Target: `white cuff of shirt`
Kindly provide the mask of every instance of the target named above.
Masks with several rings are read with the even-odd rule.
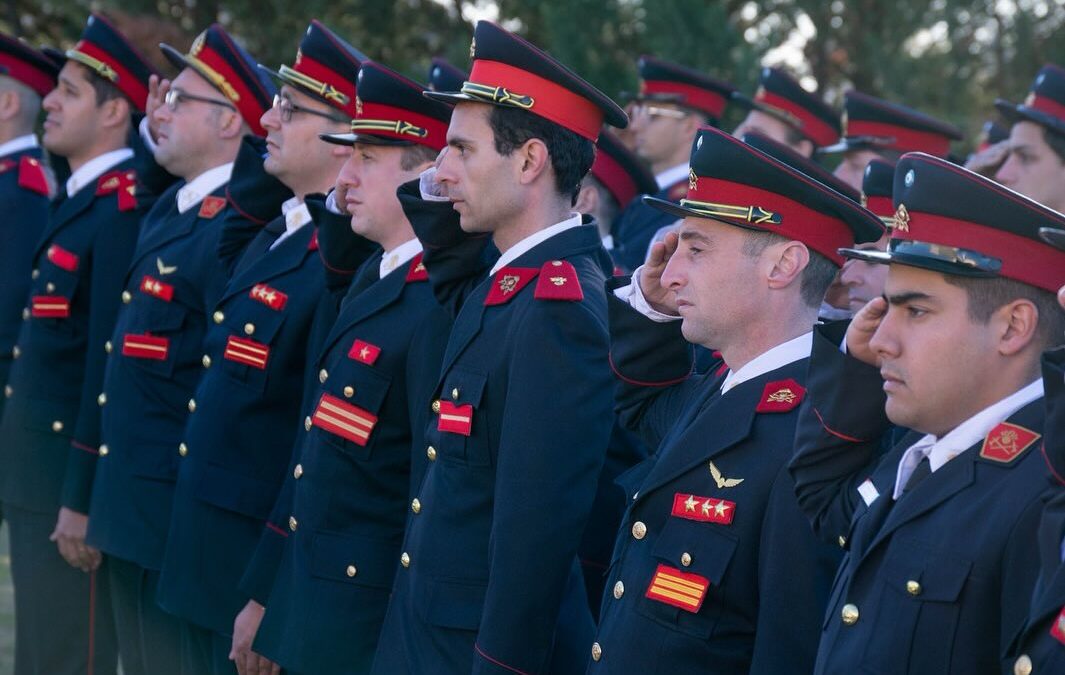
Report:
[[[152,138],[148,123],[148,117],[143,117],[139,124],[138,130],[142,140],[148,150],[154,156],[158,147],[157,143]]]
[[[644,296],[640,287],[639,280],[643,266],[639,266],[632,274],[632,283],[614,290],[615,297],[627,303],[635,310],[653,321],[662,323],[679,320],[681,317],[660,312],[652,308]]]
[[[442,195],[443,189],[435,180],[436,167],[430,167],[421,173],[419,177],[419,187],[422,199],[427,201],[438,202],[442,202],[449,201],[448,197]]]

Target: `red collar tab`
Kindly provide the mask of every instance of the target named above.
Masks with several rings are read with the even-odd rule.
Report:
[[[517,296],[521,290],[539,274],[540,270],[532,268],[504,267],[494,274],[490,281],[491,286],[489,292],[484,301],[485,306],[499,305],[507,303]]]
[[[197,215],[201,218],[210,219],[218,215],[225,207],[227,203],[226,199],[222,197],[208,195],[203,200]]]
[[[131,170],[107,172],[99,177],[97,185],[96,196],[103,196],[116,193],[117,197],[118,210],[123,212],[136,209],[138,205],[136,194],[136,172]]]
[[[791,378],[767,383],[759,403],[756,408],[756,412],[763,413],[776,413],[789,412],[800,405],[805,395],[805,388]]]
[[[20,158],[19,167],[18,186],[45,196],[50,195],[50,189],[47,176],[43,167],[38,159],[26,155],[24,155]]]
[[[584,297],[577,273],[573,265],[567,261],[559,260],[554,260],[546,263],[541,267],[533,297],[542,300],[573,301],[581,301]]]
[[[414,282],[427,281],[429,279],[427,270],[423,262],[423,253],[418,253],[411,261],[405,281],[408,283]]]
[[[1002,422],[992,429],[985,438],[979,454],[981,458],[1008,465],[1018,458],[1032,445],[1041,438],[1040,434],[1021,426],[1006,422]]]

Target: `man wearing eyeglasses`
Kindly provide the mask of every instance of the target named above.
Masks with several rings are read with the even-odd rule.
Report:
[[[734,90],[733,86],[686,67],[644,55],[639,61],[640,94],[632,115],[631,132],[635,139],[635,152],[651,166],[658,186],[657,198],[674,201],[678,200],[687,193],[689,169],[688,161],[692,144],[699,128],[708,124],[716,126]],[[644,262],[650,244],[655,233],[674,222],[676,218],[648,206],[637,196],[624,210],[613,226],[611,235],[612,255],[616,263],[625,270],[633,270]]]
[[[243,135],[263,133],[258,119],[269,106],[274,90],[267,80],[255,76],[255,62],[217,25],[198,36],[186,56],[163,44],[163,52],[181,71],[170,86],[154,86],[149,115],[156,162],[180,180],[163,194],[145,218],[121,296],[122,305],[111,341],[103,386],[100,457],[92,487],[87,541],[109,554],[111,593],[125,673],[165,674],[179,671],[181,620],[158,608],[156,596],[178,464],[187,451],[183,438],[190,397],[210,359],[201,351],[208,318],[225,286],[227,273],[218,251],[227,204],[224,191]]]
[[[315,20],[304,34],[295,64],[274,70],[257,66],[281,87],[259,121],[266,132],[265,159],[258,144],[244,143],[226,193],[232,206],[223,225],[220,255],[229,262],[229,277],[219,301],[212,306],[202,353],[212,361],[186,405],[190,411],[182,439],[188,452],[180,461],[157,596],[160,607],[184,620],[181,656],[183,673],[276,673],[276,666],[251,651],[251,643],[264,612],[268,590],[243,589],[241,582],[286,475],[298,427],[301,397],[309,355],[308,334],[326,288],[316,231],[304,197],[329,190],[350,150],[321,143],[318,134],[348,131],[356,109],[355,79],[364,56]],[[292,194],[283,204],[271,195]]]

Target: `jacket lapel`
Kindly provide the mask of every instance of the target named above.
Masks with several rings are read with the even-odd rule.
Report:
[[[95,186],[90,185],[84,187],[72,197],[63,199],[51,213],[47,227],[39,240],[34,254],[34,258],[38,257],[48,244],[52,242],[56,234],[69,224],[73,222],[91,206],[95,199]]]
[[[309,245],[314,232],[313,224],[308,223],[271,250],[270,246],[276,239],[276,234],[266,230],[259,233],[249,245],[238,265],[238,270],[226,289],[219,303],[250,288],[256,284],[268,281],[299,267],[311,251]]]
[[[323,354],[329,352],[337,341],[353,326],[380,312],[400,299],[407,284],[406,277],[409,266],[396,269],[345,302],[321,352]],[[374,256],[373,261],[380,262],[380,257]],[[413,283],[426,283],[424,282],[409,282]]]

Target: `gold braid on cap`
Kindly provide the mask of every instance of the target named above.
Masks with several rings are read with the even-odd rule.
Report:
[[[424,128],[402,120],[357,119],[351,122],[351,131],[356,133],[360,131],[367,132],[389,132],[401,135],[405,134],[421,138],[425,138],[428,134],[428,130]]]
[[[533,97],[508,91],[503,87],[495,87],[466,81],[461,88],[461,92],[479,99],[494,103],[509,105],[524,109],[529,109],[533,108],[535,101]]]
[[[758,225],[765,224],[779,225],[782,221],[781,215],[767,210],[759,206],[749,205],[751,206],[732,205],[687,199],[681,199],[680,205],[702,215],[717,218],[728,218]]]
[[[339,103],[341,105],[347,105],[350,99],[347,95],[340,91],[330,84],[316,79],[306,74],[285,65],[281,65],[278,72],[283,78],[303,87],[326,99]]]

